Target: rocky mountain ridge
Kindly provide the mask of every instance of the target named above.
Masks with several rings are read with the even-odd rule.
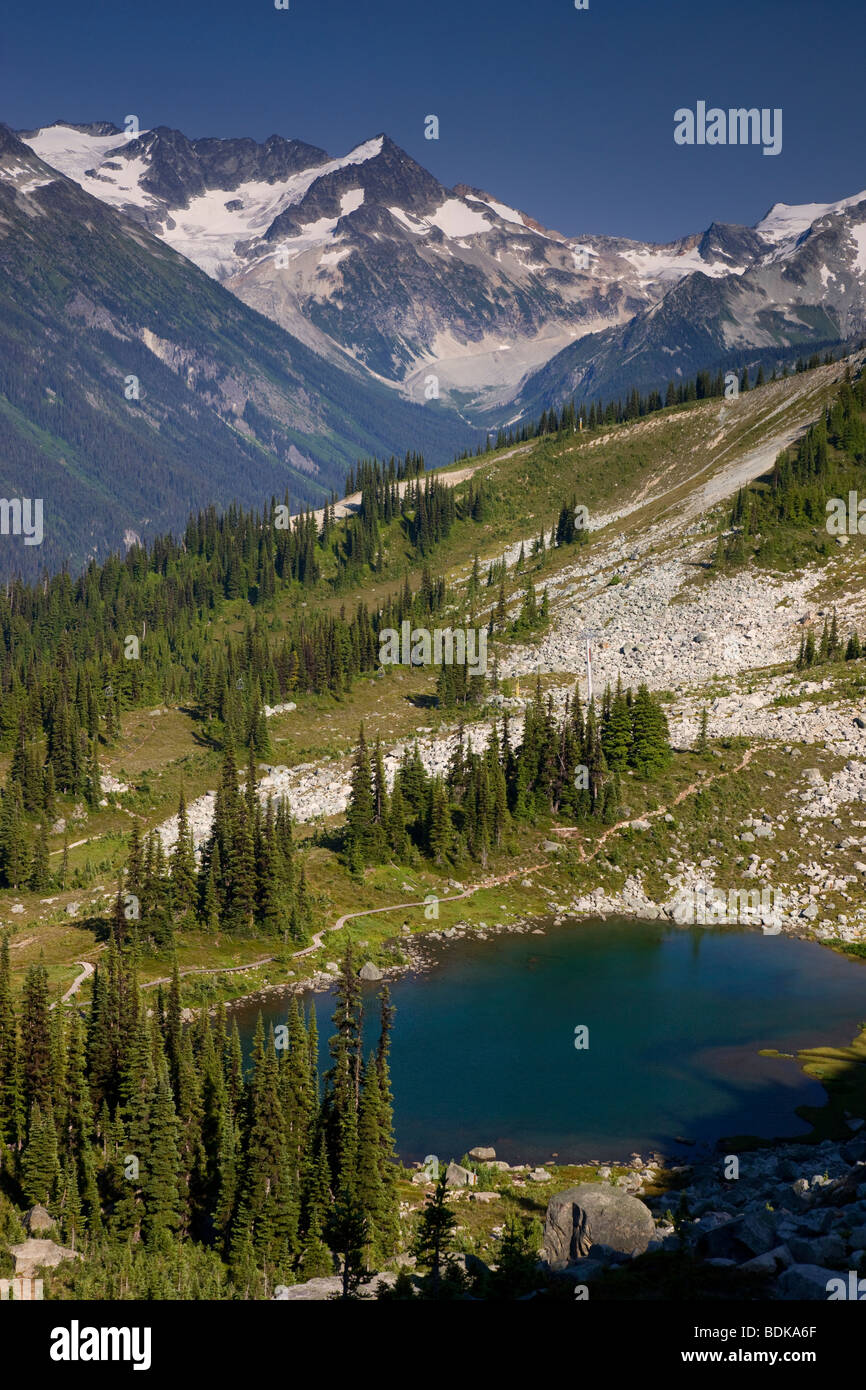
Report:
[[[22,135],[33,150],[92,194],[136,220],[330,361],[352,361],[416,401],[431,400],[431,392],[486,424],[534,411],[572,395],[596,399],[633,386],[653,388],[720,361],[780,345],[847,339],[864,331],[864,194],[823,205],[775,206],[751,229],[720,223],[662,246],[606,235],[566,236],[467,183],[448,189],[385,135],[376,135],[336,159],[315,146],[274,135],[262,143],[247,139],[197,139],[163,126],[131,136],[107,124],[80,126],[60,122]]]

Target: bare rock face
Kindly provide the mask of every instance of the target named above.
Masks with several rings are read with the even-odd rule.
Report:
[[[839,1271],[811,1264],[800,1263],[792,1265],[783,1272],[776,1283],[777,1295],[781,1300],[790,1301],[797,1300],[826,1301],[832,1282],[840,1278]]]
[[[723,1258],[741,1261],[763,1255],[772,1250],[777,1243],[773,1222],[759,1213],[747,1213],[716,1228],[702,1233],[699,1237],[697,1247],[700,1254],[707,1258]]]
[[[592,1245],[603,1245],[623,1255],[645,1252],[655,1233],[653,1218],[647,1206],[636,1198],[603,1184],[581,1184],[553,1197],[548,1205],[544,1231],[543,1258],[552,1270],[562,1270],[587,1255]]]
[[[291,1286],[280,1285],[274,1290],[273,1301],[320,1301],[337,1297],[341,1294],[342,1281],[338,1275],[315,1278],[304,1283]]]
[[[51,1239],[29,1239],[21,1244],[9,1248],[15,1262],[15,1276],[32,1276],[41,1268],[53,1268],[66,1260],[82,1258],[79,1252],[58,1245]]]
[[[342,1296],[342,1280],[340,1276],[334,1275],[315,1278],[304,1283],[288,1286],[281,1285],[276,1287],[272,1296],[272,1301],[322,1301],[335,1299]],[[377,1287],[380,1283],[390,1287],[396,1282],[396,1273],[391,1271],[374,1274],[359,1286],[360,1292],[372,1298],[375,1294]]]

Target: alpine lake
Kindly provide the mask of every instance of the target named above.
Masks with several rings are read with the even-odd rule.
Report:
[[[514,1163],[616,1161],[635,1151],[685,1155],[729,1135],[795,1139],[809,1132],[796,1107],[824,1105],[827,1093],[791,1056],[761,1056],[763,1049],[790,1055],[806,1046],[848,1046],[866,1020],[866,962],[846,958],[813,942],[738,928],[677,927],[669,923],[609,919],[573,921],[547,926],[543,934],[504,934],[485,940],[425,944],[428,967],[389,980],[395,1014],[391,1054],[397,1150],[405,1165],[433,1154],[458,1159],[475,1145],[493,1145],[499,1158]],[[287,998],[276,995],[234,1008],[246,1054],[261,1012],[266,1027],[286,1023]],[[334,991],[299,996],[305,1011],[314,1001],[320,1038],[320,1065],[326,1067]],[[365,1055],[376,1046],[380,983],[363,983]]]

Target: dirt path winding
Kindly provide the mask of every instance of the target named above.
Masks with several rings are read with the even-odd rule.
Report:
[[[643,821],[665,815],[674,807],[680,804],[688,796],[711,785],[716,780],[734,775],[747,766],[755,752],[766,745],[761,744],[748,749],[740,762],[736,767],[716,773],[700,782],[691,783],[680,791],[669,805],[664,806],[635,819]],[[635,818],[629,818],[616,823],[603,832],[591,854],[587,855],[582,844],[577,845],[581,862],[590,863],[598,854],[609,837],[620,830],[633,824]],[[556,827],[553,833],[566,838],[579,832],[579,827]]]
[[[79,960],[74,962],[82,967],[82,971],[76,978],[66,992],[61,998],[60,1003],[65,1005],[75,995],[84,981],[92,976],[95,970],[94,964],[85,960]],[[50,1008],[55,1006],[53,1003]]]

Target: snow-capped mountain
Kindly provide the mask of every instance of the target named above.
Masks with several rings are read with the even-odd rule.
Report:
[[[36,153],[99,198],[134,218],[251,305],[330,358],[347,354],[409,395],[424,400],[428,376],[435,373],[441,393],[487,405],[510,399],[522,378],[573,340],[629,320],[693,270],[720,277],[751,265],[763,244],[736,229],[718,229],[662,247],[610,237],[568,238],[480,190],[464,185],[448,190],[385,136],[376,136],[337,159],[312,146],[274,136],[261,145],[251,140],[189,140],[179,132],[160,127],[131,138],[109,125],[74,126],[59,123],[22,136]]]
[[[1,548],[0,578],[83,563],[125,543],[127,537],[182,530],[192,509],[235,502],[259,510],[288,490],[295,505],[322,505],[332,490],[342,492],[346,472],[360,457],[416,449],[442,464],[479,438],[463,421],[434,402],[422,408],[403,399],[346,358],[335,366],[255,311],[158,238],[44,162],[6,127],[0,125],[0,492],[6,498],[35,495],[44,500],[44,543],[30,547],[19,536]]]
[[[358,366],[420,402],[435,390],[465,413],[493,418],[509,403],[569,389],[601,391],[628,375],[629,362],[653,383],[707,364],[693,354],[732,348],[847,336],[863,328],[862,193],[830,204],[775,205],[753,229],[718,223],[665,246],[600,235],[566,237],[483,191],[464,184],[448,189],[383,134],[366,140],[340,158],[295,140],[199,139],[162,127],[128,137],[115,126],[55,124],[21,136],[39,156],[95,196],[138,221],[182,255],[331,362]]]
[[[567,347],[523,383],[514,414],[531,416],[566,399],[610,399],[632,389],[646,390],[663,388],[666,381],[692,378],[700,368],[736,367],[759,359],[772,363],[779,350],[861,339],[866,333],[866,192],[831,204],[794,207],[778,203],[749,235],[761,238],[756,262],[747,269],[718,278],[699,273],[682,278],[658,303],[638,313],[630,323],[606,330]]]

